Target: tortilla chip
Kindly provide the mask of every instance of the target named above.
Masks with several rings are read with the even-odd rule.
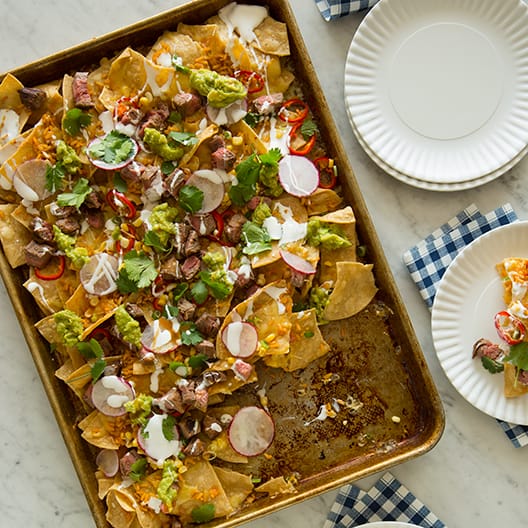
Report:
[[[128,511],[123,508],[117,497],[117,491],[113,489],[108,492],[106,501],[107,503],[107,507],[106,518],[110,525],[114,527],[125,528],[130,528],[136,517],[135,511]]]
[[[267,153],[268,150],[266,146],[255,132],[243,119],[229,126],[232,134],[240,136],[244,139],[243,144],[245,154],[248,155],[252,153],[262,154]]]
[[[195,63],[204,53],[203,47],[190,36],[180,31],[176,32],[165,31],[158,39],[152,47],[146,57],[155,64],[167,67],[172,66],[172,57],[176,56],[180,58],[183,66],[189,67]]]
[[[32,239],[32,233],[13,218],[12,213],[16,210],[17,206],[13,204],[0,204],[0,240],[6,257],[11,267],[15,268],[22,265],[26,264],[24,248]]]
[[[324,318],[330,321],[335,320],[343,319],[354,315],[367,306],[373,298],[377,290],[372,270],[372,264],[362,264],[358,262],[338,262],[336,266],[337,270],[337,279],[335,283],[334,288],[329,297],[328,303],[323,314]]]
[[[232,448],[227,436],[227,432],[224,431],[211,441],[207,447],[206,453],[226,462],[246,464],[248,461],[247,457],[239,454]]]
[[[269,480],[255,489],[256,492],[261,493],[267,493],[271,498],[280,494],[294,493],[296,492],[295,488],[292,483],[288,482],[283,476],[275,478]]]
[[[0,147],[0,166],[8,159],[13,155],[22,143],[29,133],[29,131],[27,131],[18,135],[14,138]]]
[[[303,203],[307,209],[308,215],[320,215],[336,209],[341,205],[342,199],[333,189],[324,189],[318,188],[313,194],[308,197],[303,199]]]
[[[246,475],[227,469],[217,467],[213,467],[214,470],[227,496],[229,501],[234,509],[238,509],[247,497],[253,490],[253,485],[250,476]]]
[[[528,393],[528,385],[522,384],[516,380],[516,367],[510,363],[506,362],[504,364],[504,396],[507,398],[515,398]]]
[[[114,428],[116,422],[119,418],[108,417],[103,415],[99,411],[95,410],[84,418],[78,425],[82,432],[81,436],[89,443],[102,449],[109,449],[116,450],[120,447],[120,443],[115,440],[109,433],[110,427]]]
[[[253,46],[268,55],[287,56],[290,54],[290,49],[289,45],[287,28],[286,24],[278,21],[268,16],[255,28],[254,32],[257,40],[253,42]]]
[[[62,82],[58,80],[36,86],[36,88],[43,90],[46,94],[46,99],[41,108],[32,111],[27,123],[32,125],[38,122],[45,113],[49,113],[55,115],[62,111],[63,105],[63,98],[59,91]]]
[[[24,87],[22,83],[11,74],[7,74],[0,84],[0,146],[6,144],[20,134],[31,113],[23,104],[18,91]]]

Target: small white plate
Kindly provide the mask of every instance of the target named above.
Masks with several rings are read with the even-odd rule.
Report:
[[[432,336],[437,356],[446,375],[458,392],[470,403],[483,412],[498,419],[520,425],[528,425],[528,397],[506,398],[503,392],[504,381],[502,373],[491,374],[483,368],[480,361],[472,359],[473,344],[481,337],[497,342],[498,338],[494,327],[493,318],[498,311],[505,309],[502,282],[495,268],[496,264],[508,257],[528,258],[528,221],[511,223],[493,230],[479,237],[462,251],[449,266],[439,284],[432,309]]]
[[[359,27],[350,45],[345,68],[345,102],[358,132],[378,158],[401,174],[430,183],[464,183],[498,171],[518,157],[528,143],[528,47],[524,45],[528,37],[528,6],[518,0],[442,0],[382,0],[368,13]]]

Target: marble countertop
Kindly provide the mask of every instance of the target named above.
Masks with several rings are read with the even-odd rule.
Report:
[[[417,189],[393,179],[375,166],[357,143],[347,120],[343,97],[343,70],[349,43],[364,14],[355,14],[330,23],[323,21],[312,0],[291,0],[302,32],[383,246],[445,407],[447,423],[443,437],[433,450],[418,458],[395,467],[391,471],[401,482],[414,492],[451,528],[526,527],[526,498],[528,494],[528,448],[514,448],[496,422],[471,406],[457,393],[445,376],[434,353],[430,327],[430,313],[423,303],[401,260],[402,252],[457,212],[474,201],[484,212],[509,201],[521,219],[528,219],[528,158],[498,180],[471,190],[446,193]],[[9,300],[2,285],[0,289],[0,364],[1,466],[0,497],[1,526],[37,528],[94,528],[94,523]],[[1,24],[0,71],[5,71],[183,3],[179,0],[78,0],[74,2],[55,0],[2,0],[0,4]],[[321,527],[336,494],[332,491],[249,524],[251,528],[271,527],[310,528]],[[363,488],[372,483],[379,474],[358,482]]]

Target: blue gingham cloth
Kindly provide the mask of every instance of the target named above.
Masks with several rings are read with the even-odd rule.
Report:
[[[396,521],[414,524],[423,528],[445,528],[445,524],[423,503],[391,474],[386,472],[369,491],[364,491],[357,486],[352,484],[346,485],[341,488],[331,509],[328,514],[323,528],[350,528],[371,522],[380,521]]]
[[[481,213],[476,205],[472,204],[437,229],[403,254],[403,260],[410,274],[427,306],[432,307],[437,287],[447,268],[462,249],[483,234],[497,227],[517,221],[517,215],[510,204],[507,203],[485,214]],[[528,426],[522,426],[497,420],[512,443],[516,447],[522,447],[528,445]]]
[[[316,4],[322,15],[325,20],[328,21],[365,9],[369,8],[376,4],[379,0],[316,0]]]

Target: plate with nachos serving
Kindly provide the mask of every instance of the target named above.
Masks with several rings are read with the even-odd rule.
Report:
[[[15,125],[2,148],[0,226],[2,272],[98,526],[163,526],[209,522],[217,526],[233,525],[296,502],[387,464],[419,455],[437,442],[443,423],[441,408],[338,139],[288,8],[278,1],[267,6],[218,2],[195,3],[52,58],[43,65],[30,65],[2,77],[1,86],[11,106],[3,109]]]
[[[432,331],[436,352],[447,376],[463,397],[480,410],[498,419],[521,425],[528,425],[528,402],[519,377],[512,354],[524,338],[522,333],[509,332],[503,315],[510,314],[507,318],[524,321],[526,316],[523,311],[526,274],[528,231],[528,222],[523,221],[500,227],[478,238],[460,253],[449,267],[441,281],[432,309]]]

